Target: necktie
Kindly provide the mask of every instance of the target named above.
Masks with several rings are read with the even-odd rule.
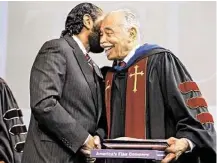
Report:
[[[85,56],[88,63],[92,69],[93,71],[94,69],[94,64],[92,59],[88,54],[87,52],[86,56]]]
[[[103,78],[102,74],[101,74],[100,70],[96,64],[94,62],[91,57],[90,57],[87,53],[85,57],[87,61],[93,72],[95,72],[99,77]]]

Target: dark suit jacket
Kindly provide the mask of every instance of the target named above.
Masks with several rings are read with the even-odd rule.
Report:
[[[93,71],[88,64],[84,55],[77,44],[72,37],[67,35],[63,38],[49,41],[43,45],[36,58],[31,71],[30,84],[30,102],[32,111],[29,129],[22,159],[22,163],[65,163],[84,162],[83,158],[79,151],[89,134],[93,135],[97,134],[103,137],[105,136],[104,127],[106,124],[103,122],[104,118],[102,115],[102,97],[100,91],[100,78],[93,75]]]

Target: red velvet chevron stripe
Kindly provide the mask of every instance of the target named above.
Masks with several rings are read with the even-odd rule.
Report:
[[[202,97],[194,97],[196,98],[191,98],[186,101],[187,106],[191,108],[191,109],[195,109],[199,107],[207,107],[207,104],[204,98]]]
[[[184,93],[188,93],[192,91],[200,91],[196,83],[192,81],[188,81],[181,83],[178,87],[181,92]]]
[[[203,112],[205,113],[201,113],[196,116],[196,117],[202,124],[207,123],[214,123],[214,122],[213,118],[211,114],[207,112]]]

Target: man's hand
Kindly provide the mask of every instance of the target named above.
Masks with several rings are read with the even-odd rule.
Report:
[[[95,135],[97,136],[94,136],[94,140],[95,148],[97,149],[101,149],[101,144],[99,136]]]
[[[93,138],[90,134],[87,141],[83,146],[82,145],[81,151],[86,157],[90,157],[90,151],[93,149],[101,149],[101,144],[99,136],[94,136]]]
[[[4,161],[0,161],[0,163],[6,163]]]
[[[89,135],[86,143],[82,146],[81,151],[85,156],[86,158],[86,162],[89,163],[93,163],[97,160],[94,158],[90,158],[90,155],[91,149],[101,149],[101,144],[99,136],[95,136],[93,137],[90,135]]]
[[[187,149],[188,151],[189,146],[188,141],[184,138],[179,139],[172,137],[168,139],[167,142],[169,146],[170,147],[167,147],[165,151],[168,153],[165,158],[160,162],[163,163],[168,163],[172,161],[173,160],[175,160],[176,161],[182,153],[184,153]]]
[[[80,151],[87,157],[90,157],[90,150],[95,148],[94,138],[90,135],[89,134],[87,141],[86,142],[82,147]]]

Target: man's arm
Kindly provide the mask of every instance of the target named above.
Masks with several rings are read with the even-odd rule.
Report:
[[[103,114],[99,122],[98,128],[96,132],[96,136],[97,134],[99,136],[101,140],[106,138],[107,136],[107,127],[106,118]]]
[[[107,136],[107,122],[106,115],[105,100],[105,85],[104,81],[101,81],[100,84],[101,89],[102,101],[102,111],[100,119],[98,124],[98,128],[96,132],[96,136],[97,135],[99,136],[101,140],[106,138]]]
[[[105,113],[105,108],[103,108],[102,115],[98,125],[98,128],[95,134],[94,139],[95,144],[98,149],[101,149],[102,145],[101,143],[104,141],[102,140],[107,138],[107,127],[106,116],[104,115]]]
[[[32,112],[40,125],[42,125],[57,138],[62,141],[62,143],[72,151],[76,153],[79,148],[83,145],[89,134],[66,110],[66,109],[62,107],[58,100],[62,97],[62,92],[65,80],[66,70],[66,60],[63,52],[58,41],[53,40],[45,43],[41,49],[34,63],[31,71],[30,84],[30,100]]]
[[[211,156],[207,159],[209,159],[211,163],[216,154],[215,147],[216,142],[215,141],[216,133],[214,128],[212,115],[208,111],[206,102],[199,89],[196,83],[192,79],[190,75],[186,69],[180,61],[174,55],[167,53],[169,54],[162,54],[162,59],[159,63],[158,69],[159,71],[162,87],[162,91],[165,99],[165,103],[166,107],[170,110],[176,123],[176,138],[178,138],[178,143],[174,143],[177,141],[169,141],[173,144],[182,144],[182,149],[176,149],[183,153],[189,150],[189,143],[185,140],[188,139],[193,143],[194,147],[193,151],[202,151],[203,149],[207,149],[207,153]],[[175,146],[173,149],[169,149],[168,152],[174,151]]]

